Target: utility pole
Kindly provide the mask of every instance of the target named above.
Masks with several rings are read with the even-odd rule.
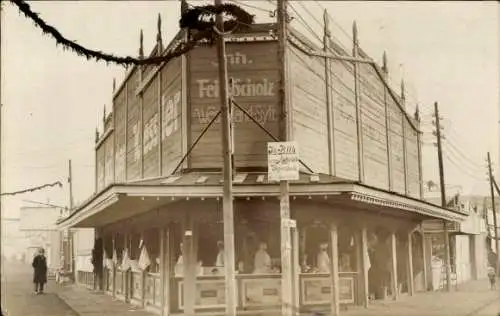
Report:
[[[71,158],[68,162],[68,175],[69,193],[69,208],[70,212],[72,211],[73,207],[73,195],[72,176],[72,165]]]
[[[223,214],[224,236],[224,258],[225,284],[226,316],[236,316],[236,296],[234,240],[234,223],[233,200],[233,191],[232,148],[231,133],[230,98],[228,90],[227,58],[225,49],[224,28],[224,22],[222,12],[216,16],[216,24],[218,33],[217,44],[217,50],[219,69],[219,81],[221,109],[221,132],[222,144],[223,166]],[[221,0],[214,0],[215,6],[221,6]]]
[[[297,283],[292,281],[293,273],[291,251],[290,208],[289,189],[289,182],[281,180],[280,183],[280,202],[281,254],[282,278],[281,282],[282,300],[282,315],[287,316],[292,315],[293,311],[292,307],[295,303],[293,298],[294,294],[293,284]],[[286,51],[287,47],[287,39],[288,17],[287,10],[288,0],[277,0],[277,24],[278,46],[278,59],[280,80],[279,85],[279,95],[280,113],[279,128],[281,141],[288,141],[288,135],[287,130],[288,124],[288,96],[286,92],[287,76],[287,55]]]
[[[70,271],[71,269],[73,279],[76,281],[75,266],[74,250],[73,247],[74,247],[73,240],[73,233],[69,227],[68,230],[67,234],[68,238],[68,244],[67,246],[68,252],[66,257],[70,266]],[[71,158],[68,162],[68,176],[69,198],[69,212],[71,213],[73,210],[73,190],[72,167]]]
[[[441,194],[441,205],[443,208],[447,208],[445,185],[444,172],[442,152],[440,119],[438,107],[438,103],[436,102],[434,103],[435,117],[435,122],[436,130],[435,134],[437,138],[438,157],[439,169],[440,184]],[[443,233],[445,248],[445,254],[446,276],[446,289],[449,293],[451,290],[451,267],[450,248],[450,244],[448,228],[447,221],[443,219]]]
[[[497,222],[497,216],[495,204],[494,188],[492,167],[490,153],[488,151],[487,156],[488,169],[489,177],[490,191],[493,216],[494,235],[495,241],[495,247],[497,258],[497,267],[493,267],[497,270],[499,269],[499,265],[498,262],[500,262],[499,245],[498,227]]]

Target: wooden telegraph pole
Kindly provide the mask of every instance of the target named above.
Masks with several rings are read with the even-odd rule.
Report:
[[[495,240],[495,248],[497,256],[497,262],[500,262],[499,245],[499,239],[497,221],[497,216],[495,204],[494,187],[494,181],[492,169],[491,159],[490,152],[488,152],[487,155],[488,170],[489,176],[490,190],[492,207],[493,217],[494,235],[492,236]],[[494,267],[497,271],[499,266],[497,263],[497,267]],[[486,213],[486,217],[488,216]]]
[[[446,209],[446,196],[445,187],[444,172],[442,152],[441,135],[440,117],[439,116],[438,104],[436,101],[434,104],[435,116],[435,120],[437,143],[438,152],[439,174],[440,179],[441,199],[441,206]],[[446,289],[448,292],[451,291],[451,267],[450,248],[450,244],[448,228],[447,221],[443,219],[443,234],[445,246],[445,250],[446,280]]]
[[[281,254],[282,278],[281,282],[282,296],[282,315],[286,316],[292,315],[294,302],[293,273],[291,251],[291,231],[289,189],[289,185],[288,181],[280,180],[280,199],[281,239]],[[286,65],[287,67],[287,55],[286,51],[287,45],[287,27],[288,22],[287,9],[288,0],[277,0],[277,24],[278,46],[278,59],[280,80],[279,85],[279,90],[280,118],[279,124],[280,134],[280,141],[288,141],[287,129],[288,123],[288,96],[286,92],[287,76]]]
[[[74,282],[76,280],[75,263],[73,237],[74,232],[68,227],[68,253],[67,255],[68,261]],[[69,198],[69,214],[73,211],[74,204],[73,193],[73,187],[72,168],[72,164],[70,159],[68,162],[68,176]]]
[[[224,257],[225,283],[226,289],[225,293],[226,311],[226,316],[236,316],[235,264],[234,233],[233,195],[232,191],[233,181],[232,161],[231,157],[232,151],[232,145],[230,131],[231,118],[230,113],[230,97],[228,91],[227,61],[225,47],[223,13],[217,15],[216,22],[218,34],[217,43],[217,51],[219,67],[220,96],[221,108],[221,120],[223,167],[223,214],[224,236]],[[221,0],[213,0],[216,6],[221,5]]]

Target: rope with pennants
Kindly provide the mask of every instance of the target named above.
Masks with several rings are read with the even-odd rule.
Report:
[[[234,31],[240,29],[248,28],[254,21],[254,16],[250,14],[238,6],[233,4],[195,6],[184,11],[179,22],[181,28],[187,29],[189,35],[187,41],[182,43],[171,51],[161,56],[155,56],[147,58],[137,58],[129,56],[124,57],[106,53],[93,49],[89,49],[65,37],[54,27],[46,23],[37,13],[33,12],[29,4],[22,0],[10,0],[26,17],[33,21],[35,25],[41,29],[44,34],[53,37],[56,41],[56,45],[62,45],[63,49],[72,51],[88,60],[93,59],[97,61],[104,61],[108,63],[113,63],[124,66],[135,65],[160,64],[182,55],[190,51],[202,42],[208,42],[211,46],[216,38],[215,17],[218,13],[223,13],[230,18],[224,22],[224,29]]]
[[[13,192],[1,193],[0,192],[0,196],[11,196],[26,193],[32,192],[43,189],[47,187],[52,187],[57,186],[62,187],[62,183],[59,181],[57,181],[53,183],[46,184],[39,186],[31,188]]]

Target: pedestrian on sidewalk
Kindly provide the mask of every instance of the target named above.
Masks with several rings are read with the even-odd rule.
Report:
[[[490,288],[493,290],[497,289],[496,288],[496,272],[494,267],[490,266],[488,268],[488,276],[490,283]]]
[[[44,249],[40,248],[37,255],[33,258],[32,266],[34,270],[34,275],[33,280],[35,288],[35,294],[43,294],[44,286],[47,281],[47,262],[46,258],[44,254]]]

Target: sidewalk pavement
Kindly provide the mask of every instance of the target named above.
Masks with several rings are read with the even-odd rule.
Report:
[[[32,281],[33,275],[32,268],[24,262],[3,261],[2,265],[2,311],[3,315],[12,316],[38,316],[42,315],[61,316],[79,316],[63,301],[62,301],[54,291],[55,287],[53,280],[50,280],[46,286],[44,295],[35,295]]]
[[[414,296],[402,296],[395,301],[390,300],[375,302],[366,309],[356,307],[351,310],[345,311],[340,315],[345,316],[406,316],[497,316],[500,311],[500,288],[491,291],[488,280],[478,280],[459,285],[457,290],[450,292],[441,291],[435,292],[416,293]]]
[[[57,292],[60,298],[64,301],[77,313],[81,316],[115,316],[119,315],[148,316],[157,316],[157,314],[152,313],[123,302],[103,293],[90,290],[89,289],[71,284],[72,285],[59,286]]]
[[[395,301],[390,300],[373,302],[367,309],[360,307],[352,307],[345,311],[341,311],[341,316],[469,316],[496,316],[500,311],[500,288],[495,291],[490,290],[488,280],[479,280],[460,285],[458,289],[451,292],[433,292],[417,293],[413,296],[402,296]],[[135,307],[104,294],[73,285],[67,285],[58,287],[57,292],[60,298],[81,316],[114,316],[119,315],[152,316],[156,314]]]

